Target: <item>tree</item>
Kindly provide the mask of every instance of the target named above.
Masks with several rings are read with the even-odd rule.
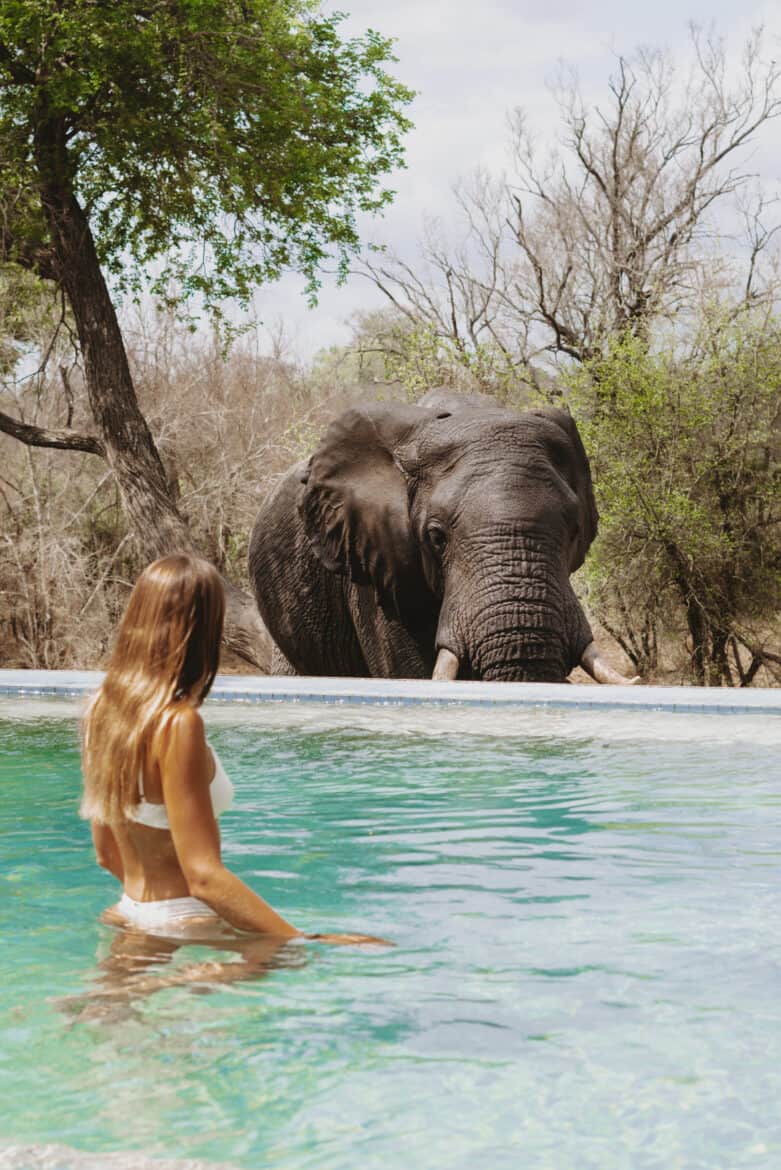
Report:
[[[450,340],[441,336],[430,325],[417,323],[391,307],[360,312],[352,320],[352,336],[345,345],[332,347],[318,355],[312,371],[316,377],[335,376],[344,389],[373,396],[402,396],[414,402],[433,386],[448,386],[460,392],[489,391],[503,401],[517,401],[517,381],[503,368],[498,368],[486,350],[476,350],[465,359]]]
[[[94,431],[39,428],[0,412],[0,429],[25,443],[80,451],[106,459],[116,479],[127,514],[147,557],[192,544],[185,520],[178,510],[149,427],[138,406],[111,290],[137,292],[153,270],[152,290],[164,297],[171,287],[216,313],[228,296],[246,301],[255,286],[292,265],[305,274],[313,298],[322,261],[334,253],[342,272],[358,245],[356,213],[381,209],[392,196],[378,182],[401,161],[401,136],[409,124],[401,111],[412,95],[383,68],[391,58],[389,42],[371,32],[356,40],[339,40],[340,16],[322,17],[310,0],[113,0],[23,0],[0,8],[0,261],[29,271],[61,289],[78,336]],[[227,643],[254,662],[264,653],[264,630],[249,599],[229,585]]]
[[[743,314],[737,321],[729,314],[713,310],[687,345],[654,353],[629,332],[602,357],[569,373],[570,399],[590,454],[601,518],[600,537],[588,567],[590,604],[642,674],[657,667],[658,627],[684,624],[687,636],[690,678],[700,685],[750,685],[763,666],[772,678],[781,679],[781,655],[771,644],[781,599],[781,474],[779,442],[781,431],[781,322],[764,314]]]
[[[619,60],[605,100],[591,107],[573,77],[565,75],[556,91],[562,125],[558,145],[540,158],[522,111],[512,115],[513,168],[509,178],[478,174],[455,189],[463,242],[454,248],[437,222],[427,224],[422,257],[411,264],[388,252],[371,260],[365,269],[407,323],[407,338],[424,336],[430,368],[437,363],[481,371],[488,390],[508,376],[548,400],[563,399],[577,414],[593,463],[602,521],[589,568],[589,602],[643,675],[655,669],[660,632],[683,628],[688,636],[690,678],[697,682],[750,684],[762,669],[777,678],[780,656],[770,646],[781,568],[778,499],[779,273],[775,242],[779,226],[765,223],[770,204],[749,170],[746,149],[781,111],[781,66],[764,58],[761,32],[748,39],[739,67],[731,69],[723,44],[692,29],[692,66],[681,77],[666,54],[647,50]]]
[[[748,40],[734,81],[723,44],[692,29],[692,65],[682,81],[668,54],[649,50],[619,60],[604,103],[588,106],[574,77],[565,75],[555,91],[561,119],[560,143],[541,159],[522,110],[511,115],[513,167],[509,179],[480,174],[456,188],[457,206],[464,226],[461,246],[450,246],[436,223],[427,225],[422,261],[408,264],[390,252],[367,264],[367,271],[399,311],[453,346],[453,356],[467,364],[482,347],[518,377],[534,382],[546,361],[589,362],[607,353],[615,340],[628,334],[646,339],[666,322],[679,323],[700,298],[704,273],[710,294],[716,279],[734,300],[751,306],[777,295],[776,274],[765,267],[775,229],[763,227],[766,202],[760,193],[752,200],[744,150],[764,125],[781,114],[781,68],[775,61],[763,62],[761,33]],[[712,248],[715,212],[729,207],[745,215],[747,230],[738,276],[734,255]]]

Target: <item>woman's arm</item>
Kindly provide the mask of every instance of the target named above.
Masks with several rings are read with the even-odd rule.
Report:
[[[222,863],[219,832],[213,812],[209,790],[213,771],[213,761],[207,745],[201,716],[194,708],[184,704],[171,721],[160,756],[160,767],[163,791],[174,847],[191,894],[205,902],[226,921],[240,929],[262,933],[285,939],[300,936],[300,932],[277,913]]]
[[[93,822],[91,828],[96,857],[98,864],[116,877],[121,883],[124,879],[124,871],[120,851],[114,833],[108,824],[100,824]]]

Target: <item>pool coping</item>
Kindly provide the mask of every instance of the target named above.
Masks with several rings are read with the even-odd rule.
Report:
[[[642,710],[698,713],[756,715],[781,717],[781,689],[765,688],[750,689],[641,686],[600,686],[536,683],[443,682],[428,680],[412,680],[233,675],[217,675],[209,701],[241,703],[285,702],[309,703],[496,706],[530,708]],[[0,697],[83,697],[96,689],[104,675],[100,671],[82,671],[0,670]]]

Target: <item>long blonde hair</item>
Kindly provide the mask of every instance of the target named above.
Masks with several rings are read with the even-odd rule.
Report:
[[[181,699],[200,704],[210,689],[217,671],[225,605],[224,586],[214,566],[199,558],[185,553],[167,556],[150,564],[138,578],[125,610],[105,678],[86,711],[82,723],[82,758],[84,781],[81,816],[98,822],[117,823],[139,800],[138,780],[152,736]]]

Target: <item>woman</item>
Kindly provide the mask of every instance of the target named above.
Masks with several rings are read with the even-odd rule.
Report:
[[[189,554],[175,554],[151,563],[138,579],[128,603],[104,681],[87,708],[83,723],[84,790],[81,813],[90,820],[98,863],[122,882],[123,896],[109,914],[109,920],[154,935],[182,938],[249,932],[282,942],[299,936],[333,942],[380,942],[362,935],[303,935],[222,863],[217,818],[231,803],[233,787],[207,740],[199,708],[211,688],[217,669],[224,614],[224,592],[220,576],[210,564]]]

